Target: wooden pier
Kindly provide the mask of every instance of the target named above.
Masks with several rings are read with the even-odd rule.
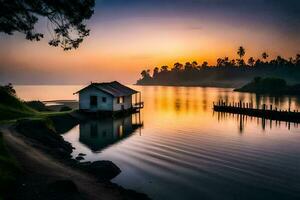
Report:
[[[246,103],[239,101],[241,102],[235,103],[230,103],[222,101],[218,102],[213,104],[213,107],[214,111],[219,112],[224,112],[252,116],[267,119],[281,121],[292,122],[299,123],[300,121],[300,111],[299,113],[297,109],[292,111],[290,109],[286,110],[281,110],[276,107],[273,107],[273,105],[270,105],[268,110],[266,104],[263,104],[261,109],[257,108],[254,108],[253,103]]]

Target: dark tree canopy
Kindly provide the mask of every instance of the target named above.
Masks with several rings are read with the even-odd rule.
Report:
[[[46,17],[49,21],[49,27],[52,37],[48,44],[56,47],[59,46],[65,50],[76,49],[83,40],[83,39],[89,35],[89,31],[84,22],[92,16],[95,3],[95,0],[0,0],[0,31],[11,35],[15,32],[20,32],[25,34],[27,39],[33,41],[38,41],[45,36],[41,33],[35,31],[35,26],[40,16],[41,17]]]

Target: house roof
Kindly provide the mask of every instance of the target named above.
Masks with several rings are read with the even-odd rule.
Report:
[[[95,83],[92,83],[88,86],[76,92],[76,93],[74,94],[79,93],[88,88],[92,87],[104,92],[114,97],[127,96],[129,96],[138,93],[138,91],[132,89],[116,81],[111,82]]]

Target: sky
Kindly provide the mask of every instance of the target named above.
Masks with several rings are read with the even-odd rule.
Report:
[[[29,84],[85,84],[91,81],[97,82],[117,80],[126,84],[133,84],[140,76],[141,70],[167,65],[171,66],[176,62],[196,61],[200,63],[207,61],[213,66],[217,58],[227,56],[235,59],[237,48],[242,45],[246,50],[246,59],[251,56],[259,58],[262,52],[267,51],[272,58],[278,55],[288,58],[300,52],[300,0],[294,0],[162,0],[96,0],[94,15],[87,23],[91,31],[90,36],[84,40],[79,49],[65,52],[61,49],[49,46],[47,38],[47,20],[41,19],[36,29],[46,34],[46,38],[39,42],[32,42],[24,39],[24,35],[17,33],[11,36],[0,33],[0,83]]]

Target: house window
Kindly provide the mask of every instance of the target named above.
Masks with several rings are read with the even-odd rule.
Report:
[[[105,103],[107,102],[107,98],[106,97],[102,97],[102,102]]]
[[[97,96],[90,96],[90,106],[95,107],[97,106]]]
[[[118,97],[117,102],[119,104],[125,103],[124,102],[124,97]]]
[[[119,125],[118,130],[118,136],[121,137],[123,136],[124,130],[123,125]]]

